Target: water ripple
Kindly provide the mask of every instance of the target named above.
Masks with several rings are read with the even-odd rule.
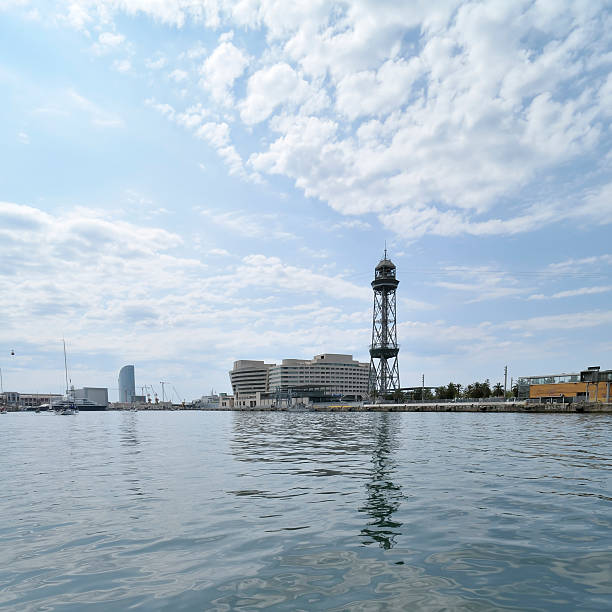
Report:
[[[131,607],[149,610],[494,610],[612,610],[612,417],[605,415],[559,415],[392,413],[294,414],[272,413],[143,412],[137,413],[83,413],[74,419],[56,419],[41,415],[8,414],[0,422],[2,493],[0,501],[0,606],[13,610],[123,610]]]

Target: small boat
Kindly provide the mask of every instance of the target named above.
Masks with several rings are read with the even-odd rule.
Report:
[[[76,410],[72,408],[64,408],[57,412],[57,414],[62,415],[73,415],[78,413],[78,410]]]

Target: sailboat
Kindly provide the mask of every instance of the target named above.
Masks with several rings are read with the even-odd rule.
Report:
[[[65,338],[63,340],[63,344],[65,368],[66,394],[59,402],[53,404],[55,414],[62,415],[71,415],[78,414],[78,409],[75,402],[74,395],[74,387],[70,388],[69,389],[68,380],[66,350]]]

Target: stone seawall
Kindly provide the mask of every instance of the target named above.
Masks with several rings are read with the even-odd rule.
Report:
[[[314,405],[298,409],[293,408],[289,410],[285,406],[281,407],[260,406],[240,408],[233,408],[205,407],[197,408],[190,406],[181,407],[177,406],[146,405],[133,407],[137,410],[200,410],[250,412],[366,412],[470,412],[495,413],[612,413],[612,403],[593,402],[589,403],[572,403],[562,404],[550,403],[544,404],[520,402],[476,402],[472,403],[464,402],[439,403],[381,404],[354,404],[342,403]],[[118,409],[109,405],[109,410]]]
[[[362,406],[350,405],[332,405],[322,408],[315,408],[316,411],[358,411],[367,412],[371,411],[394,412],[480,412],[503,413],[612,413],[612,404],[596,403],[541,404],[520,402],[485,402],[465,403],[435,403],[413,404],[366,404]]]
[[[462,402],[452,403],[396,404],[336,404],[314,405],[305,410],[289,410],[289,412],[439,412],[469,412],[494,413],[612,413],[612,403],[593,403],[541,404],[521,402],[476,402],[472,403]],[[239,411],[279,411],[288,412],[287,408],[257,407],[243,408]]]

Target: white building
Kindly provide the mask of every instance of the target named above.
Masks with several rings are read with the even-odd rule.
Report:
[[[275,364],[265,364],[264,361],[246,360],[234,361],[234,367],[229,373],[233,392],[235,400],[235,405],[250,405],[248,404],[238,404],[240,400],[254,399],[257,392],[265,392],[269,391],[269,372],[271,368],[275,367]]]
[[[339,395],[366,396],[368,392],[369,363],[362,363],[353,359],[352,355],[327,353],[314,356],[312,360],[292,359],[285,359],[279,364],[266,364],[262,361],[236,361],[230,376],[236,407],[254,407],[263,401],[264,394],[271,395],[275,393],[291,391],[295,397],[306,394],[310,391],[316,390],[330,396]],[[269,397],[268,403],[273,403],[273,398]]]
[[[4,405],[15,409],[24,408],[26,409],[35,408],[45,404],[50,404],[53,400],[61,399],[62,395],[58,394],[16,393],[18,392],[4,392],[0,394],[0,405]]]

